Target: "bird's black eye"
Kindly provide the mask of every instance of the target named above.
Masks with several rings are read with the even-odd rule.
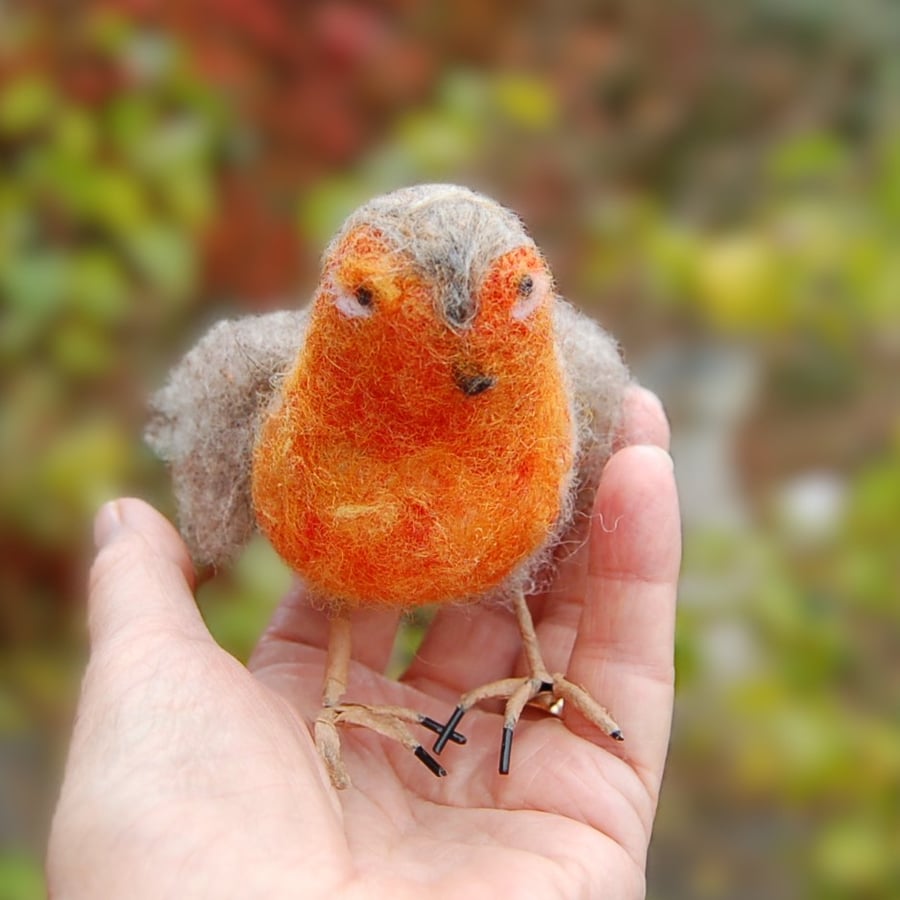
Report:
[[[518,286],[518,294],[523,298],[529,297],[534,287],[534,281],[531,275],[527,274],[520,279]]]
[[[354,293],[355,298],[361,307],[368,307],[372,305],[374,297],[373,292],[368,286],[358,286]]]

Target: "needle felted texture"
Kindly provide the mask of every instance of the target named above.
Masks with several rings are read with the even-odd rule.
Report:
[[[171,467],[181,529],[197,565],[223,565],[234,557],[256,530],[256,519],[250,498],[252,451],[259,423],[280,377],[301,346],[308,316],[304,309],[219,322],[192,349],[170,375],[167,385],[152,398],[150,422],[146,440]]]
[[[281,405],[264,423],[254,456],[253,499],[261,527],[280,554],[322,594],[355,604],[380,603],[404,606],[473,597],[494,588],[552,536],[568,491],[574,449],[573,424],[553,341],[550,303],[521,323],[510,318],[520,276],[543,263],[530,247],[511,251],[494,264],[480,292],[478,314],[465,334],[456,334],[435,313],[430,287],[418,273],[408,271],[379,237],[364,231],[352,233],[337,252],[335,279],[350,286],[365,280],[378,305],[369,318],[348,318],[325,291],[318,299],[300,360],[283,385]],[[459,372],[488,374],[497,383],[479,396],[467,396],[456,383]]]
[[[546,263],[514,215],[485,197],[455,186],[430,184],[377,198],[354,213],[329,247],[310,317],[281,313],[218,325],[174,371],[166,388],[155,397],[150,441],[173,468],[183,530],[198,561],[222,564],[232,557],[255,521],[281,555],[324,601],[349,606],[375,603],[399,606],[472,599],[523,587],[560,540],[579,509],[585,509],[611,445],[628,376],[612,338],[555,296]]]

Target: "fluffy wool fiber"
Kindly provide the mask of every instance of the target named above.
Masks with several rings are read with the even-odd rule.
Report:
[[[627,373],[611,337],[555,296],[547,266],[515,216],[487,198],[454,186],[434,185],[400,191],[372,201],[352,215],[326,251],[322,279],[310,313],[280,313],[219,324],[185,358],[156,397],[149,441],[172,467],[182,528],[198,562],[221,565],[234,555],[258,524],[279,552],[324,602],[355,606],[373,603],[401,606],[476,599],[526,587],[591,498],[618,423]]]
[[[271,401],[279,382],[302,345],[309,311],[303,310],[248,317],[216,324],[173,370],[165,387],[151,399],[151,417],[146,436],[149,444],[170,467],[179,511],[179,524],[196,564],[220,566],[233,559],[257,529],[250,491],[253,446],[261,418]]]

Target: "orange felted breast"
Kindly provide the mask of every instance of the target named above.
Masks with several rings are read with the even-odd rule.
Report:
[[[375,299],[371,315],[352,319],[338,309],[327,285],[320,293],[302,352],[282,387],[280,401],[262,424],[254,452],[253,501],[259,525],[279,553],[319,594],[351,605],[384,604],[403,607],[471,598],[495,588],[548,541],[554,531],[569,484],[573,460],[573,429],[568,400],[554,345],[549,300],[522,322],[509,315],[522,269],[543,263],[530,247],[511,252],[493,267],[481,289],[478,315],[469,330],[452,330],[435,309],[434,287],[409,271],[375,238],[355,234],[341,255],[335,283],[352,284],[364,277]],[[493,388],[469,397],[458,387],[458,375],[478,372],[496,379]]]

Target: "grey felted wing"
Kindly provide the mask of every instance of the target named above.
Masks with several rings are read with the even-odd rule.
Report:
[[[231,560],[257,529],[251,495],[251,464],[255,437],[261,418],[281,380],[302,345],[308,319],[307,309],[248,317],[217,323],[171,371],[167,384],[151,399],[151,420],[146,435],[149,445],[170,465],[179,512],[179,525],[197,564],[221,565]]]
[[[630,378],[616,341],[594,321],[577,311],[565,301],[556,304],[555,321],[558,348],[572,395],[578,435],[577,468],[574,509],[583,511],[590,506],[602,468],[611,453],[616,432],[621,423],[623,397]]]

